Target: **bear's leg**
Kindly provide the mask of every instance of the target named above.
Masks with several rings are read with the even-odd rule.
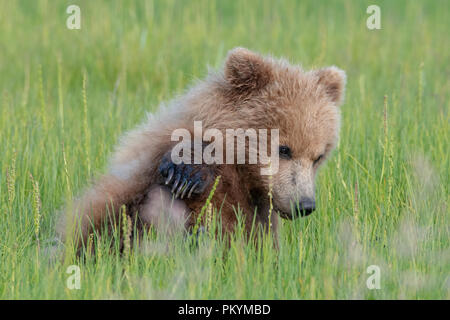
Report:
[[[152,185],[148,191],[147,198],[141,207],[138,214],[140,219],[145,226],[154,226],[158,232],[163,232],[170,234],[185,232],[186,228],[186,224],[189,217],[189,210],[184,201],[178,199],[174,199],[169,188],[158,185]]]

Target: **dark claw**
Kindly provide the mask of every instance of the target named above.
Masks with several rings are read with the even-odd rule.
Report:
[[[161,163],[159,167],[159,170],[163,177],[166,177],[169,169],[173,168],[171,161],[169,161],[166,157],[164,158],[163,158]]]
[[[206,188],[211,184],[211,179],[214,174],[214,167],[199,165],[181,163],[177,164],[173,163],[171,159],[171,151],[168,151],[162,158],[158,169],[160,174],[161,182],[169,188],[174,198],[179,198],[183,199],[190,198],[203,193]]]
[[[176,189],[181,179],[181,174],[178,173],[176,177],[176,179],[171,190],[171,191],[173,194]]]
[[[201,182],[197,181],[192,187],[188,195],[188,197],[189,199],[196,188],[199,184]]]
[[[183,199],[186,193],[189,189],[192,183],[192,181],[190,180],[184,189],[181,195],[181,199]]]
[[[170,167],[168,176],[165,182],[166,185],[170,182],[174,174],[174,170],[175,172],[174,168],[171,168]]]
[[[187,179],[186,181],[186,178],[184,178],[182,182],[181,182],[177,191],[175,195],[175,198],[178,198],[179,197],[181,192],[183,189],[183,187],[185,187]]]

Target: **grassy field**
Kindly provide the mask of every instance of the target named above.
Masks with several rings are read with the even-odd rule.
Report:
[[[0,1],[0,299],[130,299],[181,298],[226,299],[450,299],[449,149],[450,5],[448,1],[376,1],[381,9],[381,30],[368,30],[366,8],[372,1],[29,1]],[[293,221],[283,221],[278,255],[267,240],[260,251],[243,243],[238,231],[226,253],[220,239],[201,239],[198,248],[192,248],[180,238],[166,244],[162,236],[158,236],[141,249],[132,251],[122,258],[107,253],[104,247],[82,262],[68,253],[64,261],[49,262],[47,249],[53,243],[56,212],[105,169],[108,157],[121,134],[141,122],[146,113],[156,110],[159,104],[182,92],[194,79],[204,77],[209,67],[220,68],[228,49],[241,46],[287,58],[308,68],[335,65],[347,71],[348,83],[345,102],[342,108],[342,129],[339,147],[319,174],[317,184],[318,210],[310,217]],[[78,4],[81,9],[81,30],[69,30],[66,26],[68,4]],[[68,265],[79,265],[81,272],[81,290],[71,290],[66,286]],[[369,291],[366,282],[371,264],[380,267],[381,289]]]

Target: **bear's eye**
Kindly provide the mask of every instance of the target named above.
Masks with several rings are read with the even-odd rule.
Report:
[[[291,153],[291,149],[287,146],[281,146],[279,147],[279,151],[280,157],[281,157],[285,159],[291,159],[292,155]]]
[[[318,163],[323,157],[323,155],[321,155],[315,160],[314,161],[314,165],[318,164]]]

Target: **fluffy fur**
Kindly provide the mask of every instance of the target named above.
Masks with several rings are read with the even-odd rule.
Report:
[[[278,128],[280,132],[280,145],[289,146],[291,153],[291,159],[280,158],[278,173],[272,177],[273,189],[273,204],[282,217],[292,218],[296,203],[305,199],[314,200],[314,179],[318,168],[336,145],[339,128],[339,106],[343,99],[345,84],[345,72],[334,67],[305,72],[298,66],[290,64],[286,61],[262,56],[242,48],[236,48],[229,52],[222,72],[210,75],[190,89],[184,95],[161,107],[158,113],[150,116],[146,122],[123,137],[111,159],[108,172],[80,197],[66,214],[60,225],[60,231],[63,235],[75,222],[78,230],[77,239],[84,240],[94,229],[98,229],[107,221],[119,221],[119,208],[124,204],[132,218],[137,219],[141,211],[145,216],[139,220],[146,224],[153,224],[148,218],[153,212],[150,194],[155,186],[163,185],[163,179],[158,170],[163,155],[175,145],[170,139],[173,129],[184,128],[193,131],[194,120],[203,121],[203,130],[215,128],[220,130],[242,128]],[[214,165],[214,175],[222,177],[213,199],[213,206],[220,208],[224,232],[232,232],[236,223],[235,209],[239,206],[245,217],[246,228],[249,232],[254,218],[257,225],[267,229],[269,218],[268,201],[269,177],[260,175],[259,165]],[[209,192],[208,190],[194,198],[185,200],[186,228],[192,226]],[[277,217],[272,216],[272,227],[276,233]],[[161,188],[163,194],[168,192]]]

